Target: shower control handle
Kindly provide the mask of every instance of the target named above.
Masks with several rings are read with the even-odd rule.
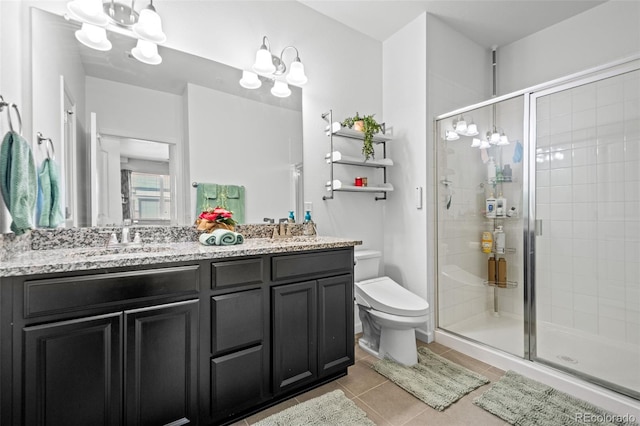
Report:
[[[536,219],[535,222],[535,236],[542,236],[543,231],[542,230],[542,220],[540,219]]]

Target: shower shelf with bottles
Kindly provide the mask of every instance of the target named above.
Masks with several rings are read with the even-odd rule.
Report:
[[[322,117],[328,124],[325,129],[325,133],[329,137],[330,145],[330,150],[325,156],[325,160],[330,166],[330,178],[325,186],[330,195],[323,196],[323,200],[333,199],[335,192],[357,192],[382,193],[382,196],[376,196],[374,200],[387,200],[386,193],[394,190],[393,185],[387,181],[387,167],[393,166],[393,161],[386,156],[386,143],[392,140],[391,132],[391,128],[382,123],[382,134],[377,134],[373,136],[373,143],[382,146],[382,159],[370,159],[366,160],[360,157],[346,155],[339,151],[334,150],[334,137],[338,136],[343,138],[362,141],[365,133],[342,126],[339,122],[333,122],[332,109],[326,113],[322,114]],[[345,165],[381,169],[383,176],[383,182],[374,186],[369,186],[364,182],[360,181],[361,185],[356,185],[348,184],[338,179],[334,179],[334,165]]]

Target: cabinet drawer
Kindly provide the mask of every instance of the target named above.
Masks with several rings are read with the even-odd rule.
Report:
[[[212,339],[212,353],[214,354],[255,343],[261,342],[263,338],[263,330],[264,322],[262,289],[257,289],[212,297],[211,321]]]
[[[336,273],[347,273],[351,271],[353,267],[353,258],[351,250],[336,250],[326,252],[280,256],[274,256],[272,259],[272,279],[273,281],[317,275],[319,274],[324,275]]]
[[[253,259],[236,260],[232,261],[217,262],[211,263],[212,273],[212,289],[239,285],[258,284],[263,283],[263,262],[262,258],[255,258]]]
[[[24,314],[25,318],[83,310],[101,308],[129,301],[140,300],[150,300],[190,294],[196,294],[199,290],[199,269],[197,265],[188,266],[92,275],[85,275],[61,278],[26,281],[24,285]]]

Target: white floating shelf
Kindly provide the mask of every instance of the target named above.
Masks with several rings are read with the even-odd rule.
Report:
[[[339,122],[334,122],[331,127],[333,134],[353,139],[364,140],[364,133],[359,131],[354,130],[347,127],[343,127]],[[373,143],[387,142],[392,140],[392,128],[390,127],[386,129],[387,133],[383,134],[378,133],[373,136]],[[330,131],[329,126],[326,126],[325,131],[328,137]]]
[[[346,164],[351,165],[371,167],[380,168],[384,167],[393,166],[393,161],[389,158],[363,160],[362,157],[349,156],[345,155],[338,151],[335,151],[331,154],[326,154],[325,157],[326,162],[329,163],[332,161],[336,164]]]
[[[333,180],[333,191],[358,192],[389,192],[394,190],[393,186],[389,183],[380,184],[379,186],[358,186],[350,185],[346,184],[339,180]],[[331,191],[331,182],[326,182],[327,191]]]

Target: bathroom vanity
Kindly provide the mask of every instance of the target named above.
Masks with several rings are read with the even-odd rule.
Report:
[[[226,424],[345,374],[354,361],[353,304],[353,246],[360,242],[326,237],[294,238],[289,240],[247,239],[242,246],[207,247],[194,243],[180,243],[139,252],[113,253],[72,249],[33,251],[2,262],[0,269],[0,423],[21,425]]]

